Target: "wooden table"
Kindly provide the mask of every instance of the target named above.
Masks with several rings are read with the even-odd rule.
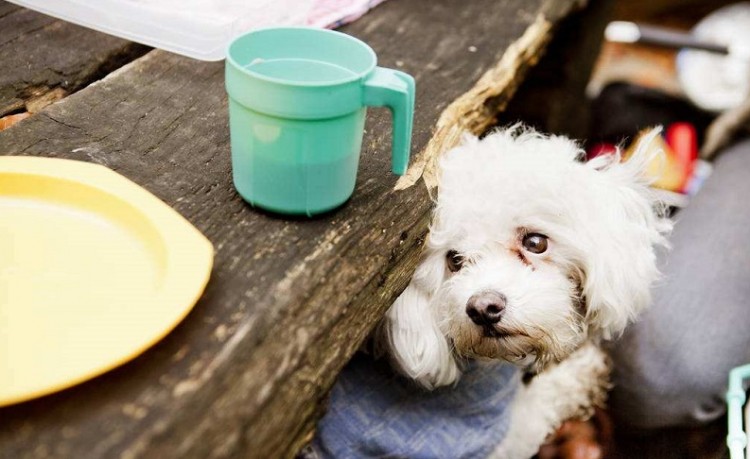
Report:
[[[417,93],[412,165],[408,176],[399,180],[389,173],[390,123],[387,111],[370,109],[355,195],[343,209],[316,219],[282,219],[254,210],[239,198],[231,183],[227,109],[222,63],[205,63],[137,45],[55,20],[7,3],[0,4],[0,116],[28,110],[35,114],[0,133],[0,154],[63,157],[104,164],[146,188],[180,212],[211,240],[216,250],[215,266],[206,292],[187,319],[163,341],[133,361],[98,378],[52,396],[0,409],[0,457],[39,457],[105,458],[176,457],[291,457],[307,439],[325,407],[324,399],[337,374],[411,277],[427,230],[431,204],[426,185],[434,186],[434,158],[457,142],[462,132],[480,133],[490,126],[551,39],[557,22],[586,3],[575,0],[390,0],[343,30],[368,42],[378,52],[380,65],[402,69],[417,78]]]

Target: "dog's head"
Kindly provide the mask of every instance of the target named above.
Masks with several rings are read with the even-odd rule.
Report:
[[[388,312],[378,334],[399,370],[429,388],[453,383],[460,374],[457,358],[503,359],[537,371],[568,356],[589,336],[611,337],[618,334],[650,302],[650,286],[658,275],[653,246],[664,243],[664,234],[671,229],[650,192],[643,174],[650,157],[643,146],[627,161],[621,163],[618,157],[579,162],[582,152],[574,142],[564,137],[549,137],[516,127],[494,133],[482,140],[469,138],[442,158],[439,196],[425,252],[411,283]]]

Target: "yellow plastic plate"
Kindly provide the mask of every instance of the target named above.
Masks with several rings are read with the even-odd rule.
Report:
[[[135,357],[164,337],[187,315],[202,293],[208,281],[213,261],[213,248],[205,237],[175,211],[144,189],[106,167],[72,160],[0,156],[0,406],[16,403],[66,388],[103,373]]]

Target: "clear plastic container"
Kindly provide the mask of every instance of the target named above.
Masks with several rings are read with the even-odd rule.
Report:
[[[130,40],[198,59],[211,61],[223,59],[228,45],[236,36],[256,28],[277,25],[291,25],[304,23],[312,5],[312,0],[53,0],[9,0],[13,3],[71,22]]]

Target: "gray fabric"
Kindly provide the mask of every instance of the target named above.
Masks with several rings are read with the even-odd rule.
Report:
[[[687,207],[677,214],[677,223],[670,239],[673,247],[670,253],[660,255],[664,277],[654,291],[654,306],[612,346],[611,353],[615,363],[614,388],[610,401],[613,415],[622,423],[638,429],[701,424],[715,419],[725,412],[724,394],[729,370],[735,366],[750,362],[750,141],[745,141],[729,149],[717,159],[714,171],[703,188]]]

